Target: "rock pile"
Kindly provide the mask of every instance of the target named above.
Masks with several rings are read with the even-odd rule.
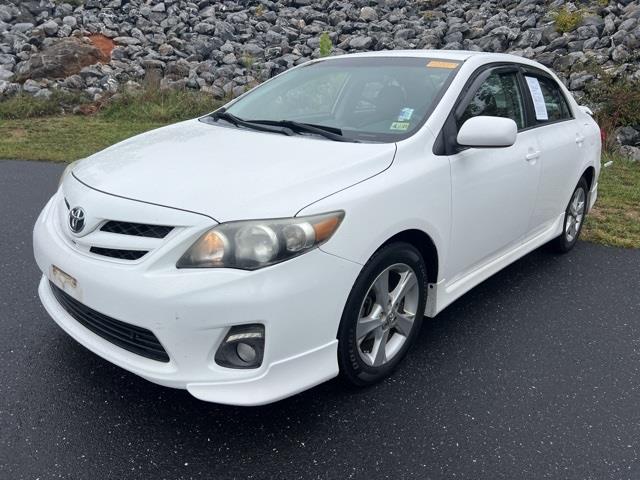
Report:
[[[238,96],[249,87],[290,67],[320,56],[320,37],[325,31],[331,40],[333,54],[370,50],[438,48],[510,52],[534,59],[554,69],[578,97],[595,77],[594,69],[602,69],[616,75],[640,80],[640,3],[628,0],[569,3],[563,1],[527,0],[454,1],[450,0],[257,0],[66,0],[36,0],[14,1],[0,0],[0,97],[20,92],[47,97],[55,89],[83,91],[95,98],[123,88],[134,88],[148,81],[158,82],[162,87],[199,89],[218,98]],[[569,28],[559,25],[559,13],[576,23]]]

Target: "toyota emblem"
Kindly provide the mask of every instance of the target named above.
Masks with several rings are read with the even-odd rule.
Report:
[[[80,233],[83,229],[85,225],[85,214],[84,210],[80,207],[75,207],[69,211],[69,227],[72,232],[76,234]]]

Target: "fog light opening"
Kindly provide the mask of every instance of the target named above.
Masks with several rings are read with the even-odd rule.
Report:
[[[235,326],[231,328],[215,354],[215,362],[219,365],[229,368],[246,369],[257,368],[261,366],[264,354],[264,349],[265,333],[264,325],[258,324]]]
[[[243,342],[239,342],[236,346],[236,351],[239,358],[245,362],[250,364],[254,362],[257,356],[257,352],[255,350],[252,346],[248,344]]]

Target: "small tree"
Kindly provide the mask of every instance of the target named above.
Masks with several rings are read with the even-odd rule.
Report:
[[[327,32],[323,32],[320,37],[319,45],[320,55],[321,57],[325,57],[330,55],[333,49],[333,44],[331,38]]]

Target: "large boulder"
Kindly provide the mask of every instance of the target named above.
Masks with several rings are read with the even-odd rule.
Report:
[[[83,67],[103,62],[108,62],[109,58],[103,51],[92,44],[88,39],[78,38],[63,38],[49,40],[40,52],[31,56],[29,60],[19,65],[16,70],[18,81],[24,81],[28,79],[63,79],[80,72]]]

